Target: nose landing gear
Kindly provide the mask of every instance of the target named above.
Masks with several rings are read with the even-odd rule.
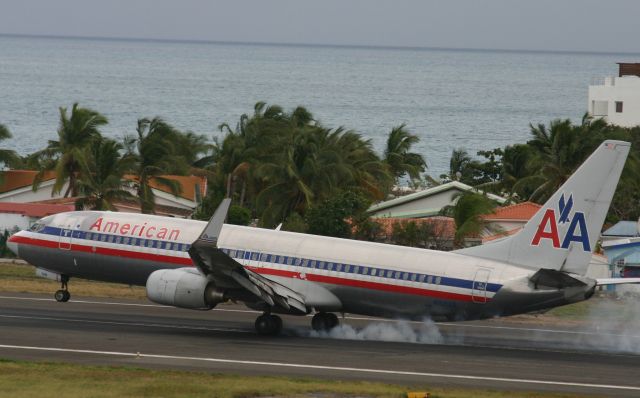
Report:
[[[55,300],[58,302],[65,302],[69,301],[70,297],[70,294],[68,290],[68,285],[69,277],[65,275],[62,275],[61,282],[61,289],[56,291],[54,295]]]

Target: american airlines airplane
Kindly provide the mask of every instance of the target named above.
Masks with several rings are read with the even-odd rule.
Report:
[[[223,201],[209,223],[139,214],[92,211],[67,212],[43,218],[27,230],[14,234],[9,241],[10,249],[34,266],[38,275],[58,280],[63,287],[54,294],[57,301],[69,301],[68,282],[73,277],[146,286],[148,298],[156,303],[190,309],[210,309],[228,300],[241,301],[251,308],[264,312],[254,323],[258,333],[268,335],[279,334],[283,322],[276,313],[298,315],[313,314],[312,327],[317,330],[329,330],[339,323],[336,312],[405,319],[471,320],[537,311],[589,299],[599,284],[640,283],[640,278],[594,279],[584,276],[630,148],[630,143],[610,140],[601,144],[596,150],[518,233],[494,243],[450,252],[446,252],[223,224],[230,204],[229,198]]]

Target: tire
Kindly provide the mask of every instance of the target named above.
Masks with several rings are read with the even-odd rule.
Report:
[[[316,331],[328,331],[336,327],[339,323],[338,317],[332,313],[318,313],[313,316],[312,321],[312,328]]]
[[[63,302],[68,302],[70,299],[70,294],[69,292],[65,290],[63,295]]]
[[[276,315],[265,314],[258,317],[255,322],[255,329],[259,334],[264,335],[273,336],[279,334],[282,329],[282,319]]]
[[[55,292],[54,297],[57,302],[63,302],[68,301],[68,297],[65,301],[66,296],[64,290],[59,290]]]

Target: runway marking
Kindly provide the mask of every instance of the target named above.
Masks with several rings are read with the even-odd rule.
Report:
[[[470,324],[454,323],[436,322],[436,326],[444,326],[458,328],[473,328],[486,329],[507,330],[537,332],[562,334],[585,335],[620,337],[630,337],[636,339],[640,339],[640,335],[633,335],[605,332],[578,331],[572,330],[551,329],[537,328],[528,328],[508,326],[474,325]],[[68,303],[91,304],[98,304],[118,306],[145,307],[149,307],[169,309],[177,308],[163,305],[149,304],[111,302],[83,300],[72,300]],[[347,316],[343,319],[354,320],[361,320],[375,322],[387,322],[391,323],[400,322],[406,322],[418,325],[424,323],[419,321],[409,321],[369,317]],[[55,300],[50,298],[40,298],[7,296],[0,296],[0,299],[7,299],[31,301],[40,301],[55,302]],[[211,311],[223,312],[261,314],[259,311],[233,309],[215,308]]]
[[[123,326],[153,327],[160,328],[191,330],[200,330],[211,331],[230,332],[248,333],[252,334],[254,332],[248,330],[228,328],[212,328],[196,326],[191,326],[171,325],[151,323],[120,322],[110,321],[86,320],[70,318],[39,317],[33,316],[8,315],[0,314],[0,318],[24,319],[31,320],[39,320],[52,321],[69,322],[95,324],[99,324]]]
[[[530,384],[577,387],[593,388],[615,390],[623,390],[640,391],[640,386],[627,386],[558,381],[480,376],[438,373],[405,371],[331,366],[306,364],[242,360],[238,360],[218,358],[196,357],[138,353],[126,352],[72,349],[49,347],[6,345],[0,345],[0,348],[8,349],[85,354],[140,358],[163,359],[220,363],[243,365],[254,365],[271,367],[292,368],[337,371],[356,372],[362,373],[416,376],[485,381],[526,384]]]

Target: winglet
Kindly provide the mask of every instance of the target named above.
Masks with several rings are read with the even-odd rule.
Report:
[[[201,234],[197,241],[208,243],[216,245],[225,220],[226,219],[231,202],[231,198],[224,198],[218,207],[215,211],[212,217],[207,225]]]

